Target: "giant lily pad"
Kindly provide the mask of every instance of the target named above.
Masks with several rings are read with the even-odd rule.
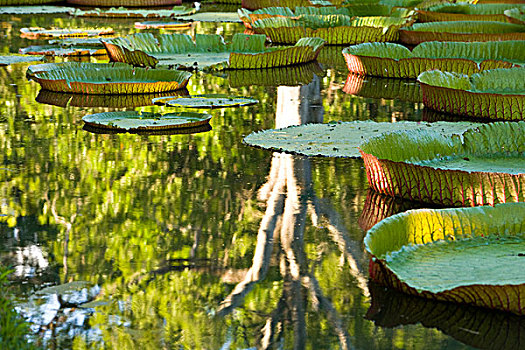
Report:
[[[194,14],[186,16],[176,16],[175,19],[181,21],[204,22],[238,23],[242,22],[237,13],[235,12],[199,12]]]
[[[250,10],[254,10],[266,8],[271,7],[287,7],[294,8],[298,6],[303,6],[307,7],[312,6],[334,6],[335,0],[333,4],[331,1],[323,0],[242,0],[242,7]]]
[[[417,78],[422,72],[435,69],[456,72],[470,75],[484,70],[498,68],[506,68],[525,65],[525,41],[479,42],[443,42],[433,41],[419,44],[411,51],[402,45],[391,43],[366,43],[345,48],[343,52],[349,71],[356,74],[398,78]]]
[[[451,21],[449,22],[440,22],[416,23],[409,27],[404,27],[399,30],[399,39],[401,43],[408,45],[416,45],[426,41],[492,41],[515,40],[525,40],[525,26],[516,24],[491,21]]]
[[[508,22],[516,24],[525,25],[525,10],[521,10],[518,8],[513,8],[515,9],[506,10],[504,13]]]
[[[82,119],[86,124],[93,127],[113,129],[123,131],[140,131],[168,129],[193,128],[207,124],[211,119],[211,115],[202,113],[185,112],[164,114],[145,112],[141,113],[136,111],[121,111],[117,112],[108,112],[86,115]]]
[[[213,35],[197,34],[195,43],[190,36],[185,34],[170,34],[160,35],[158,39],[150,34],[143,33],[128,37],[103,40],[112,61],[125,62],[138,66],[155,66],[158,62],[162,65],[174,65],[184,68],[208,67],[212,66],[233,69],[253,69],[277,67],[305,63],[315,60],[320,50],[324,44],[324,40],[317,38],[305,38],[292,47],[283,48],[275,47],[265,48],[265,37],[261,35],[255,35],[235,34],[231,43],[226,44],[220,35]]]
[[[515,8],[519,5],[513,4],[496,3],[494,4],[481,4],[459,3],[443,3],[437,5],[428,7],[423,10],[418,10],[417,13],[418,22],[454,21],[494,21],[507,22],[507,18],[504,14],[504,11]],[[525,10],[525,6],[521,5],[518,7]]]
[[[488,119],[525,120],[525,67],[520,68],[486,70],[480,73],[476,73],[469,77],[461,74],[437,71],[430,71],[422,73],[418,78],[422,88],[423,102],[427,107],[442,112]]]
[[[130,7],[153,7],[166,6],[181,5],[183,0],[67,0],[67,3],[75,5],[97,7],[119,7],[123,6]]]
[[[126,18],[165,18],[190,15],[196,13],[195,9],[183,6],[176,6],[171,9],[130,9],[123,7],[104,9],[97,8],[89,10],[76,9],[70,13],[75,16],[92,17]]]
[[[36,5],[52,3],[56,3],[58,1],[54,0],[0,0],[0,6],[18,6],[23,5],[21,6],[32,5]]]
[[[258,103],[256,99],[238,96],[230,96],[222,94],[201,94],[203,95],[181,96],[170,96],[154,98],[152,102],[157,105],[164,105],[172,107],[201,108],[217,108],[238,107],[252,105]]]
[[[244,138],[244,142],[250,145],[263,148],[300,154],[310,156],[345,157],[359,157],[358,147],[364,140],[387,131],[400,130],[434,130],[448,134],[461,133],[467,129],[480,124],[472,123],[451,123],[447,122],[423,123],[403,121],[395,123],[379,123],[371,121],[356,121],[352,122],[346,122],[322,124],[309,124],[278,129],[272,129],[252,133]]]
[[[69,67],[47,71],[35,73],[33,79],[39,83],[43,89],[59,92],[64,92],[90,94],[131,94],[158,93],[177,90],[185,87],[192,74],[188,72],[172,70],[158,69],[149,69],[126,67],[113,67],[109,63],[106,67],[94,68],[89,69],[85,68]]]
[[[78,62],[61,62],[59,63],[50,63],[38,64],[29,66],[26,73],[28,77],[33,77],[36,73],[68,68],[84,69],[88,70],[95,69],[102,69],[110,67],[119,68],[131,68],[128,64],[116,62],[108,65],[107,63]]]
[[[4,55],[0,56],[0,66],[11,65],[11,64],[32,62],[44,60],[44,56],[34,56],[16,55],[12,54],[14,55]]]
[[[187,22],[173,21],[145,21],[143,22],[135,22],[135,28],[140,29],[160,29],[179,30],[183,30],[191,28],[191,23]]]
[[[69,56],[103,56],[107,54],[106,50],[102,47],[103,48],[86,47],[76,46],[64,47],[53,45],[44,45],[40,46],[36,45],[33,45],[28,47],[19,49],[20,54],[34,55],[57,56],[62,56],[60,57]]]
[[[525,203],[510,203],[489,207],[431,210],[425,209],[410,211],[390,217],[372,228],[364,239],[365,247],[373,256],[370,274],[372,279],[407,293],[433,299],[463,303],[511,312],[525,316],[525,270],[522,268],[525,248]]]
[[[50,14],[65,13],[69,13],[72,9],[71,7],[53,6],[5,6],[0,3],[0,14]],[[51,2],[57,2],[55,1],[48,1]]]
[[[326,40],[327,44],[332,45],[354,44],[366,42],[382,42],[397,41],[399,37],[399,28],[407,24],[409,20],[405,18],[395,17],[352,17],[344,15],[302,15],[298,17],[273,17],[257,20],[252,24],[252,28],[255,33],[264,34],[274,43],[295,44],[300,38],[307,37],[318,37]]]
[[[365,164],[369,184],[375,191],[389,195],[411,200],[450,206],[470,206],[525,201],[525,122],[497,122],[470,129],[464,132],[461,137],[447,137],[442,134],[426,130],[385,133],[365,141],[360,147]]]
[[[320,7],[306,7],[298,6],[293,10],[287,7],[268,7],[253,11],[250,11],[244,8],[238,10],[238,16],[243,22],[246,27],[251,29],[253,22],[262,19],[276,17],[297,17],[305,15],[320,16],[335,16],[340,15],[352,17],[357,16],[380,16],[407,17],[413,13],[410,11],[404,11],[396,10],[391,6],[375,4],[356,4],[342,8],[338,8],[334,6]]]
[[[397,79],[370,77],[365,78],[361,76],[350,73],[347,78],[343,90],[345,93],[368,98],[389,99],[393,99],[418,103],[422,102],[420,87],[418,84],[408,81]]]
[[[48,29],[36,27],[29,28],[20,28],[21,37],[30,39],[53,38],[76,37],[84,37],[106,35],[113,34],[114,32],[112,28],[96,28],[98,29],[90,28],[64,29],[56,28]]]

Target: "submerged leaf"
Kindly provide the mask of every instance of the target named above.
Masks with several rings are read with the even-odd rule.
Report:
[[[511,203],[488,207],[433,210],[427,209],[413,210],[387,218],[370,230],[365,238],[366,249],[376,258],[370,272],[372,279],[408,293],[436,299],[466,303],[513,312],[521,315],[525,315],[525,271],[522,267],[525,256],[525,203]]]
[[[461,133],[467,129],[480,124],[474,123],[453,123],[447,122],[425,123],[403,121],[395,123],[379,123],[371,121],[356,121],[352,122],[345,122],[325,124],[310,124],[279,129],[273,129],[252,133],[244,138],[244,142],[252,146],[312,156],[345,157],[359,157],[358,147],[364,140],[387,131],[400,130],[434,130],[448,134]]]
[[[162,114],[146,112],[140,113],[136,111],[122,111],[120,112],[109,112],[93,114],[84,116],[82,120],[88,125],[100,128],[104,128],[127,131],[137,131],[186,128],[193,128],[207,124],[209,124],[212,115],[201,113],[186,112]]]

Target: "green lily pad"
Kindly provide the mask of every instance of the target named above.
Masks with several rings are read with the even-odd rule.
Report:
[[[85,288],[91,287],[93,285],[89,282],[85,281],[74,281],[67,283],[58,285],[44,288],[36,292],[37,295],[63,294],[76,291],[79,291]]]
[[[192,74],[188,72],[175,70],[134,68],[130,66],[122,66],[116,67],[111,64],[107,64],[104,66],[98,66],[87,68],[83,67],[67,66],[62,68],[38,72],[33,75],[33,79],[41,85],[43,89],[59,92],[64,92],[88,94],[134,94],[159,93],[178,90],[186,87],[188,81]]]
[[[33,27],[29,28],[20,28],[21,37],[30,39],[53,38],[78,37],[86,37],[106,35],[113,34],[114,32],[112,28],[84,28],[68,29],[54,28],[48,29],[37,27]]]
[[[508,22],[521,25],[525,25],[525,10],[517,8],[513,8],[515,9],[506,10],[504,13],[506,17]]]
[[[230,96],[222,94],[201,94],[203,95],[183,96],[177,96],[159,97],[152,100],[153,103],[159,105],[164,105],[174,107],[199,108],[215,108],[238,107],[252,105],[258,103],[258,100],[250,98],[237,96]]]
[[[67,0],[67,3],[70,4],[79,6],[100,7],[119,7],[123,6],[130,7],[150,7],[169,6],[182,5],[182,0],[120,0]]]
[[[242,22],[237,13],[233,12],[199,12],[194,14],[186,16],[175,16],[175,19],[181,21],[207,22],[235,23],[239,23]]]
[[[4,55],[0,56],[0,66],[4,66],[19,63],[26,63],[31,62],[40,61],[44,59],[44,56],[35,56],[15,55]]]
[[[178,21],[145,21],[141,22],[135,22],[135,28],[140,29],[165,29],[176,30],[187,29],[191,28],[191,23]]]
[[[0,6],[0,14],[50,14],[65,13],[69,13],[72,9],[71,7],[53,6]]]
[[[251,133],[244,138],[244,142],[250,145],[272,150],[290,152],[310,156],[343,157],[360,157],[358,147],[361,143],[369,138],[388,131],[403,130],[432,130],[449,135],[454,134],[459,134],[472,127],[479,125],[478,123],[462,122],[455,123],[447,122],[426,123],[403,121],[395,123],[379,123],[371,121],[355,121],[353,122],[346,122],[323,124],[309,124],[298,126],[293,126],[281,129],[274,129]]]
[[[435,132],[424,130],[402,131],[385,133],[369,139],[360,145],[370,187],[380,193],[410,200],[449,206],[470,206],[525,201],[525,122],[496,122],[469,129],[461,135],[448,136]]]
[[[57,56],[61,57],[70,56],[100,56],[107,55],[107,51],[103,48],[85,47],[77,46],[67,47],[63,47],[52,45],[44,45],[40,46],[36,45],[33,45],[28,47],[19,49],[21,50],[18,51],[22,54],[34,55]]]
[[[461,3],[443,3],[437,5],[428,7],[423,10],[418,10],[417,13],[418,22],[454,21],[496,21],[505,22],[507,21],[504,12],[514,8],[525,9],[525,5],[500,3],[481,4]]]
[[[167,18],[179,16],[187,16],[195,13],[196,9],[183,6],[176,6],[171,9],[131,9],[123,7],[104,9],[97,8],[89,10],[74,9],[70,14],[74,16],[91,17],[125,18]]]
[[[525,40],[525,26],[516,24],[493,21],[447,21],[440,22],[416,23],[409,27],[404,27],[399,30],[399,40],[402,44],[409,45],[417,45],[426,41],[463,41],[463,42],[517,40]]]
[[[101,38],[97,37],[91,38],[82,37],[80,38],[74,38],[54,39],[48,40],[48,44],[53,45],[58,45],[64,47],[75,46],[98,47],[103,47],[102,43]]]
[[[73,68],[78,69],[92,69],[115,68],[130,68],[129,64],[121,63],[117,62],[108,64],[106,63],[79,62],[61,62],[59,63],[50,63],[38,64],[29,66],[26,74],[30,77],[34,76],[36,73],[52,71],[53,70]]]
[[[408,293],[434,299],[473,304],[479,306],[508,311],[525,316],[525,271],[522,267],[525,256],[525,203],[509,203],[490,207],[431,210],[425,209],[410,211],[387,218],[370,230],[364,240],[366,249],[375,257],[370,271],[372,279]]]
[[[393,43],[366,43],[344,48],[343,52],[349,71],[356,74],[398,78],[415,78],[423,72],[435,69],[450,72],[456,72],[470,75],[484,70],[498,68],[509,68],[515,66],[525,66],[525,41],[510,40],[508,41],[471,42],[440,42],[436,41],[424,42],[418,45],[411,51],[404,46]]]
[[[126,131],[142,131],[168,129],[193,128],[207,124],[211,119],[211,115],[203,113],[186,112],[162,114],[157,113],[145,112],[141,113],[136,111],[122,111],[118,112],[109,112],[93,114],[84,116],[82,120],[88,125],[99,128],[105,128]]]
[[[325,41],[318,38],[302,38],[294,47],[265,47],[265,35],[257,35],[235,34],[231,42],[225,43],[222,36],[211,34],[197,34],[194,42],[191,36],[183,34],[160,35],[158,38],[148,33],[140,33],[129,37],[103,40],[105,46],[111,59],[118,62],[126,62],[136,66],[153,67],[158,64],[162,66],[174,66],[184,68],[203,68],[252,69],[269,68],[300,64],[310,62],[315,60]]]
[[[442,112],[480,118],[490,119],[525,120],[525,67],[488,70],[468,76],[461,74],[437,71],[424,72],[417,78],[421,85],[424,103],[426,107]]]

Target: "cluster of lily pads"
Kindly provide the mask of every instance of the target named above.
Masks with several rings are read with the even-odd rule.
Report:
[[[421,101],[429,109],[483,121],[504,120],[488,124],[474,122],[454,123],[449,122],[421,123],[412,122],[378,123],[367,121],[307,125],[252,133],[243,140],[250,145],[313,156],[363,157],[370,188],[386,196],[446,207],[472,207],[408,211],[385,219],[368,231],[365,244],[372,257],[370,275],[373,280],[408,293],[428,298],[473,304],[525,315],[525,272],[521,267],[525,246],[525,6],[517,4],[429,3],[411,0],[328,1],[324,0],[244,0],[238,15],[248,31],[234,35],[230,43],[219,35],[161,34],[140,33],[124,37],[108,37],[113,30],[24,28],[20,34],[28,38],[50,37],[61,40],[67,37],[83,37],[68,41],[72,43],[103,45],[112,63],[48,63],[31,66],[27,74],[42,86],[40,101],[54,101],[58,104],[104,104],[107,96],[139,95],[149,103],[175,107],[211,108],[252,104],[258,101],[244,97],[173,94],[185,88],[194,69],[224,69],[237,71],[245,83],[244,77],[284,66],[294,66],[300,73],[302,65],[315,61],[324,45],[353,45],[341,51],[350,72],[345,85],[345,92],[353,93],[362,87],[364,76],[371,75],[387,78],[417,79],[421,87]],[[210,114],[187,112],[161,114],[120,111],[88,115],[83,118],[88,127],[139,131],[208,126]],[[121,9],[76,11],[72,15],[93,16],[128,16],[157,17],[196,16],[193,10],[185,11],[179,8],[170,13]],[[71,5],[122,6],[119,0],[67,0]],[[175,5],[179,0],[137,0],[126,2],[127,6]],[[38,60],[42,57],[9,56],[0,59],[8,64],[17,60]],[[141,23],[138,28],[159,27],[159,23]],[[277,81],[286,81],[286,75],[272,74]],[[22,1],[9,0],[1,5],[19,5]],[[408,101],[419,101],[419,96],[409,96]],[[170,22],[161,22],[161,26],[178,26]],[[77,98],[85,95],[100,97],[96,99]],[[50,51],[27,50],[42,55]],[[286,46],[266,45],[268,41]]]
[[[288,43],[313,32],[326,39],[328,44],[355,43],[342,51],[350,72],[343,91],[354,93],[361,91],[366,75],[386,79],[416,79],[421,87],[421,100],[427,109],[471,119],[473,122],[453,123],[444,122],[428,123],[398,122],[393,124],[364,121],[305,125],[252,133],[243,140],[253,146],[313,156],[344,157],[363,157],[370,188],[378,194],[434,206],[464,208],[415,210],[392,216],[388,209],[368,210],[361,223],[368,231],[364,244],[372,257],[370,275],[373,280],[407,293],[433,299],[471,304],[525,315],[525,275],[519,267],[525,246],[525,109],[525,46],[524,5],[514,4],[435,3],[414,5],[410,8],[388,10],[385,4],[374,3],[367,6],[347,2],[341,7],[325,7],[267,8],[238,11],[245,26],[256,33],[264,33],[274,41]],[[359,22],[366,23],[356,37],[348,34]],[[377,25],[383,29],[377,36],[367,31]],[[389,97],[418,101],[398,92],[399,96]],[[389,17],[360,17],[381,14]],[[383,220],[376,226],[378,212]],[[503,120],[485,124],[475,122]],[[384,35],[395,32],[390,38]]]

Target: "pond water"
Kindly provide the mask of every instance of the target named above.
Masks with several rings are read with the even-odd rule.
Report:
[[[106,134],[86,130],[81,119],[86,114],[115,110],[174,111],[166,107],[122,107],[140,103],[141,99],[87,97],[39,92],[40,86],[26,78],[27,64],[0,67],[0,189],[0,263],[15,267],[11,278],[18,308],[32,323],[35,340],[46,348],[181,349],[246,349],[250,348],[317,349],[414,349],[517,348],[525,335],[523,319],[511,315],[411,298],[368,283],[368,258],[363,247],[364,230],[382,217],[417,206],[369,193],[362,159],[310,158],[252,148],[241,142],[252,131],[299,124],[371,119],[375,121],[430,120],[444,117],[423,111],[415,82],[348,77],[340,47],[324,50],[319,64],[267,72],[195,73],[187,87],[191,94],[218,93],[257,97],[259,104],[242,108],[213,110],[212,129],[193,134],[168,135]],[[29,26],[112,26],[120,34],[134,33],[133,20],[72,19],[64,15],[1,15],[0,20],[0,50],[5,53],[45,41],[21,40],[18,29]],[[244,30],[241,24],[200,24],[195,25],[187,33],[221,33],[227,38]],[[56,289],[41,289],[77,281]]]

